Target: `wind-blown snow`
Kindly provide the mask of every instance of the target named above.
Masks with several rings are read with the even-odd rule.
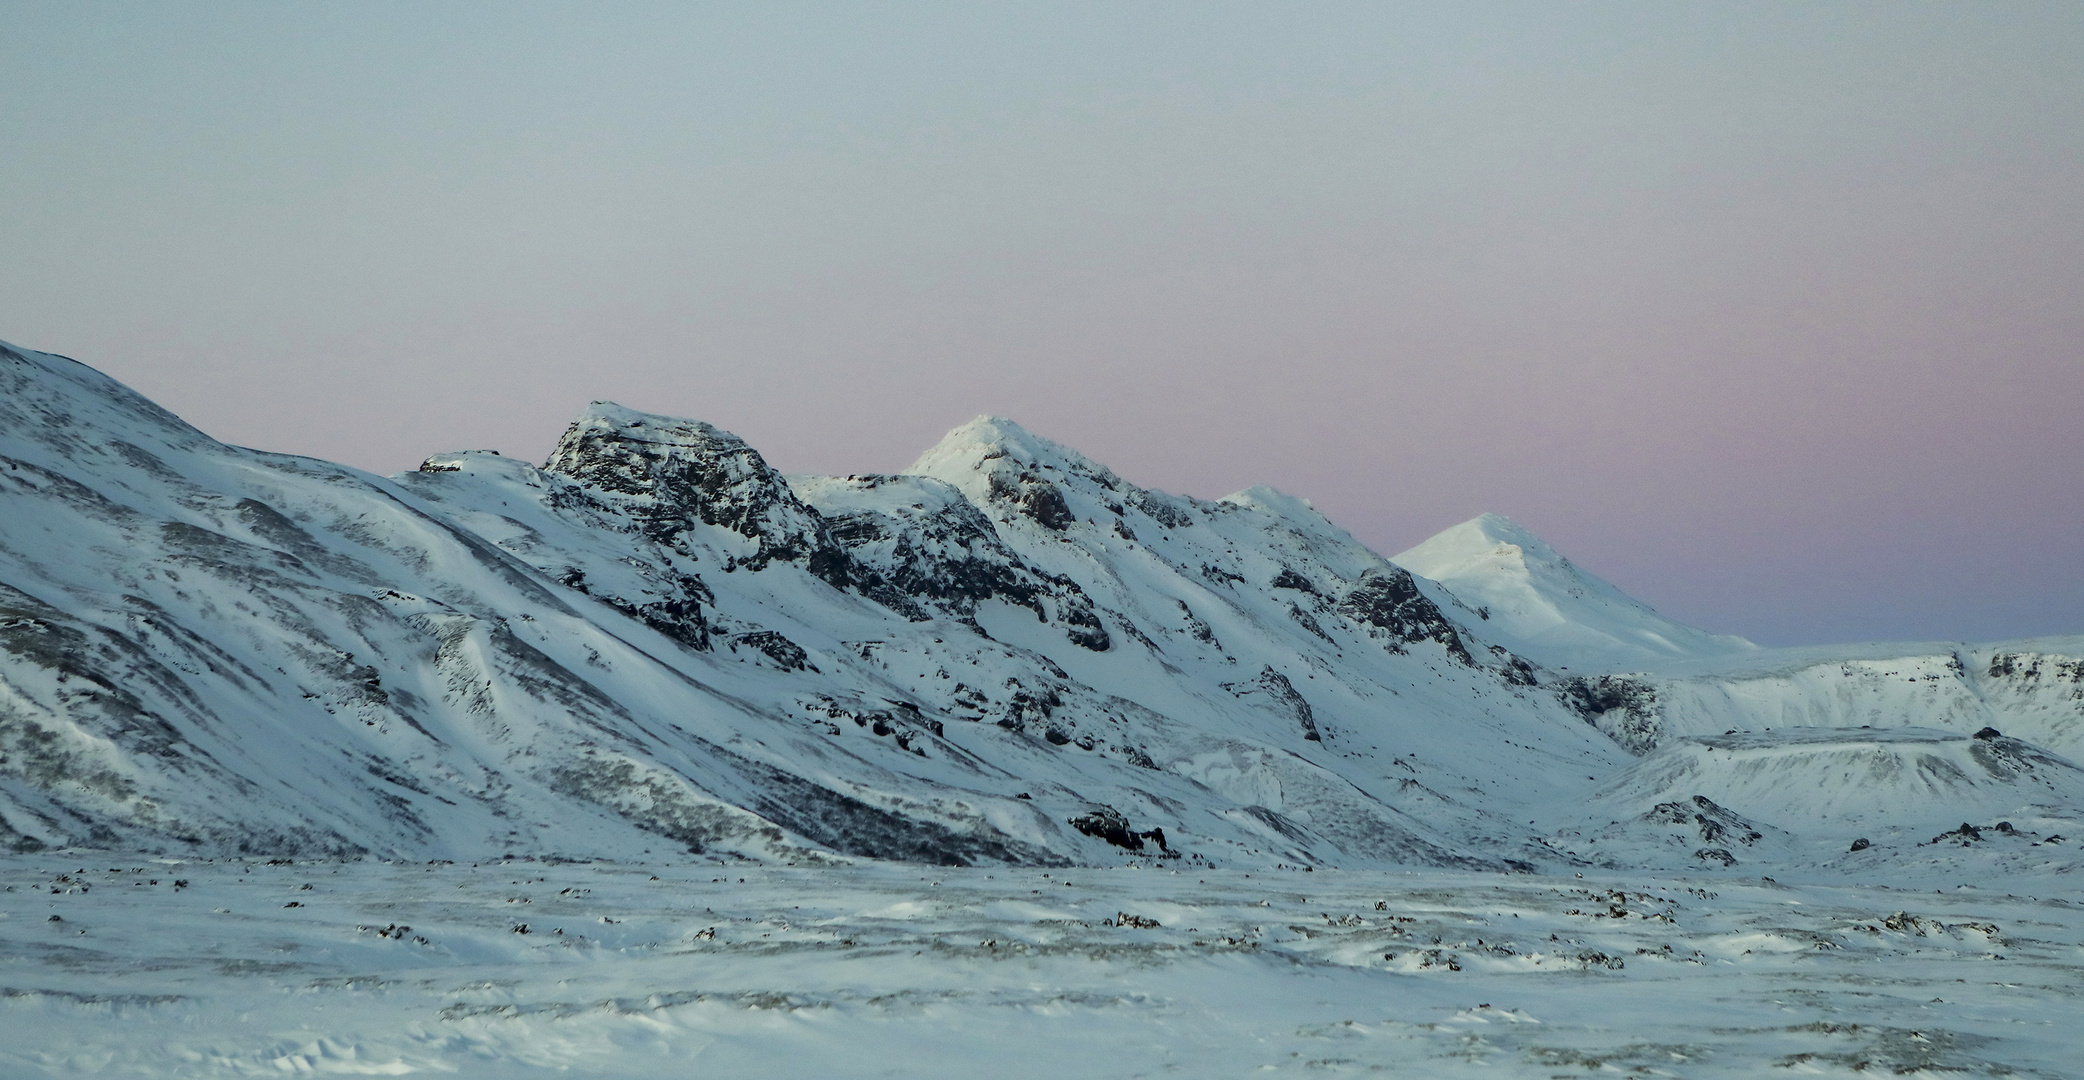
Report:
[[[2015,878],[2014,894],[1917,873],[1904,889],[1588,873],[1583,878],[1461,873],[1119,869],[769,868],[682,862],[667,864],[95,861],[21,855],[0,860],[0,941],[6,942],[0,1072],[9,1075],[239,1076],[319,1073],[483,1077],[1084,1077],[1368,1074],[1417,1078],[1633,1075],[1704,1078],[1776,1075],[2065,1076],[2075,1068],[2084,914],[2052,879]]]

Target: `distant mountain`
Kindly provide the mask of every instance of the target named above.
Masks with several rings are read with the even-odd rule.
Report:
[[[1538,537],[1500,514],[1485,514],[1440,533],[1393,558],[1394,563],[1446,586],[1490,624],[1487,629],[1517,652],[1543,664],[1584,670],[1750,651],[1758,647],[1738,636],[1714,635],[1672,621],[1571,562]]]
[[[63,357],[0,347],[0,845],[207,854],[749,859],[800,863],[875,857],[939,863],[1562,867],[1600,860],[1712,868],[1683,843],[1587,834],[1586,809],[1640,788],[1664,803],[1699,793],[1776,840],[1735,860],[1806,860],[1838,837],[1756,783],[1721,787],[1699,762],[1645,768],[1731,729],[1921,726],[1956,742],[1994,722],[2042,776],[2060,777],[2084,727],[2084,666],[2071,642],[1969,649],[1762,650],[1665,621],[1501,518],[1481,518],[1388,561],[1294,497],[1256,487],[1213,502],[1138,487],[1074,451],[990,416],[957,428],[902,475],[782,476],[743,440],[709,425],[596,402],[581,413],[541,468],[484,451],[437,454],[398,478],[219,444],[114,381]],[[1933,790],[1980,814],[2015,790],[2000,779]],[[2066,779],[2034,798],[2038,822],[2079,812]],[[1788,783],[1829,786],[1837,772],[1805,765]]]

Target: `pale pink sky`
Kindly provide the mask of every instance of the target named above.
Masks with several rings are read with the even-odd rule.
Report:
[[[1484,510],[1506,513],[1669,616],[1774,644],[1859,638],[1979,638],[2084,631],[2084,7],[2070,3],[1890,4],[1350,5],[1060,4],[981,12],[975,5],[202,5],[10,5],[0,115],[0,337],[100,366],[225,440],[396,472],[434,451],[485,446],[536,459],[589,398],[705,419],[740,433],[790,471],[891,471],[972,414],[1006,414],[1149,485],[1210,497],[1261,481],[1304,496],[1386,554]]]

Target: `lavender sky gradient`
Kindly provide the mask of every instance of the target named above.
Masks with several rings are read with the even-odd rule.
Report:
[[[1301,495],[1386,554],[1487,509],[1509,514],[1588,567],[1679,620],[1776,644],[1876,638],[1999,638],[2084,629],[2084,4],[1135,4],[944,5],[0,4],[0,338],[76,357],[124,380],[223,440],[396,472],[434,451],[483,446],[538,460],[587,399],[700,418],[738,432],[788,471],[888,472],[978,412],[1006,414],[1151,486],[1211,497],[1261,481]]]

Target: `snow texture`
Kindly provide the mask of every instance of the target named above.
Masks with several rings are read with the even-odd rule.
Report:
[[[539,862],[444,863],[122,860],[45,855],[0,857],[0,926],[6,989],[0,997],[0,1075],[17,1076],[441,1075],[467,1077],[1054,1077],[1383,1075],[1413,1077],[2075,1076],[2084,912],[2049,878],[2009,894],[1915,872],[1900,887],[1588,873],[1582,878],[1460,872],[925,868],[889,863],[839,868]]]

